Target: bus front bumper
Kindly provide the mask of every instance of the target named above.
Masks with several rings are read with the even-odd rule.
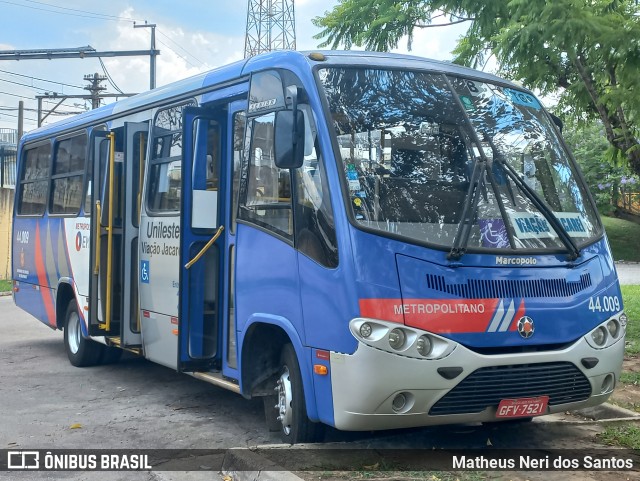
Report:
[[[342,430],[363,431],[415,427],[431,425],[499,421],[505,419],[496,417],[497,401],[478,410],[477,405],[468,412],[460,412],[460,408],[439,410],[431,408],[464,380],[481,370],[500,370],[506,376],[500,384],[513,383],[515,394],[524,384],[540,382],[547,385],[534,396],[547,396],[552,391],[560,392],[559,396],[552,395],[545,414],[593,406],[603,403],[609,398],[619,377],[624,353],[624,334],[618,341],[604,349],[593,349],[583,336],[572,345],[562,350],[513,354],[483,355],[459,345],[445,358],[437,360],[415,359],[383,351],[360,342],[353,355],[331,352],[331,378],[333,395],[335,427]],[[558,382],[543,381],[547,367],[562,371],[571,371]],[[477,395],[471,378],[465,389],[449,407]],[[462,368],[462,372],[453,379],[447,379],[437,372],[440,368]],[[583,395],[577,401],[571,392],[578,386],[567,382],[567,377],[580,382]],[[529,395],[502,396],[507,399],[533,396]],[[598,360],[596,365],[592,366],[594,358]],[[508,388],[500,392],[509,392]]]

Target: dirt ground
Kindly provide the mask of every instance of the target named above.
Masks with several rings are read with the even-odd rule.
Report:
[[[636,384],[625,384],[619,383],[610,399],[610,402],[625,408],[638,412],[640,412],[640,386]],[[623,372],[640,372],[640,356],[636,355],[634,356],[625,356],[623,364]]]

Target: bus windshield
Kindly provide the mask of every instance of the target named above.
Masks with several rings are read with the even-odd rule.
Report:
[[[527,92],[504,86],[436,73],[395,70],[346,68],[324,68],[319,71],[319,79],[327,98],[349,192],[349,208],[360,226],[448,249],[459,243],[463,250],[467,248],[568,250],[585,244],[600,234],[600,224],[585,187],[548,116],[536,98]],[[463,225],[467,231],[460,240]]]

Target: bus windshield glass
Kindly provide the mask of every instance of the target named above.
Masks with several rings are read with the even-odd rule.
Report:
[[[349,206],[358,225],[447,249],[461,241],[463,249],[564,250],[581,246],[600,235],[600,225],[584,184],[558,136],[550,118],[535,97],[524,91],[500,85],[436,73],[395,70],[346,68],[319,69],[319,79],[327,98],[349,194]],[[467,232],[460,241],[463,226]]]

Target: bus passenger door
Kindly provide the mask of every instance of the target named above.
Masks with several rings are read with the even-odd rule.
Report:
[[[178,371],[206,371],[220,368],[219,360],[220,328],[224,313],[222,303],[225,242],[223,215],[225,209],[221,178],[222,138],[222,126],[227,114],[225,110],[211,110],[193,107],[184,109],[184,137],[182,167],[180,255],[180,273],[178,347]]]
[[[91,265],[89,307],[89,334],[95,336],[114,336],[119,334],[119,325],[106,322],[107,313],[105,308],[107,276],[107,270],[110,277],[114,271],[106,268],[109,239],[109,214],[108,210],[109,200],[109,176],[115,166],[115,133],[106,131],[94,131],[91,141],[91,150],[93,166],[92,183],[92,191],[91,224],[92,228],[91,239]],[[111,225],[112,233],[115,226]],[[107,205],[107,211],[103,210]]]
[[[115,128],[109,132],[95,132],[92,146],[94,161],[92,185],[94,190],[92,212],[91,263],[89,334],[110,336],[115,343],[125,346],[139,346],[141,342],[138,314],[137,252],[139,217],[139,194],[146,147],[148,127],[147,123],[125,123],[124,127]]]
[[[141,346],[139,297],[138,292],[138,237],[140,217],[142,185],[149,125],[145,123],[135,123],[127,122],[124,129],[125,140],[124,163],[125,176],[124,203],[125,213],[123,217],[123,268],[122,317],[123,321],[121,331],[122,345],[127,346]]]

